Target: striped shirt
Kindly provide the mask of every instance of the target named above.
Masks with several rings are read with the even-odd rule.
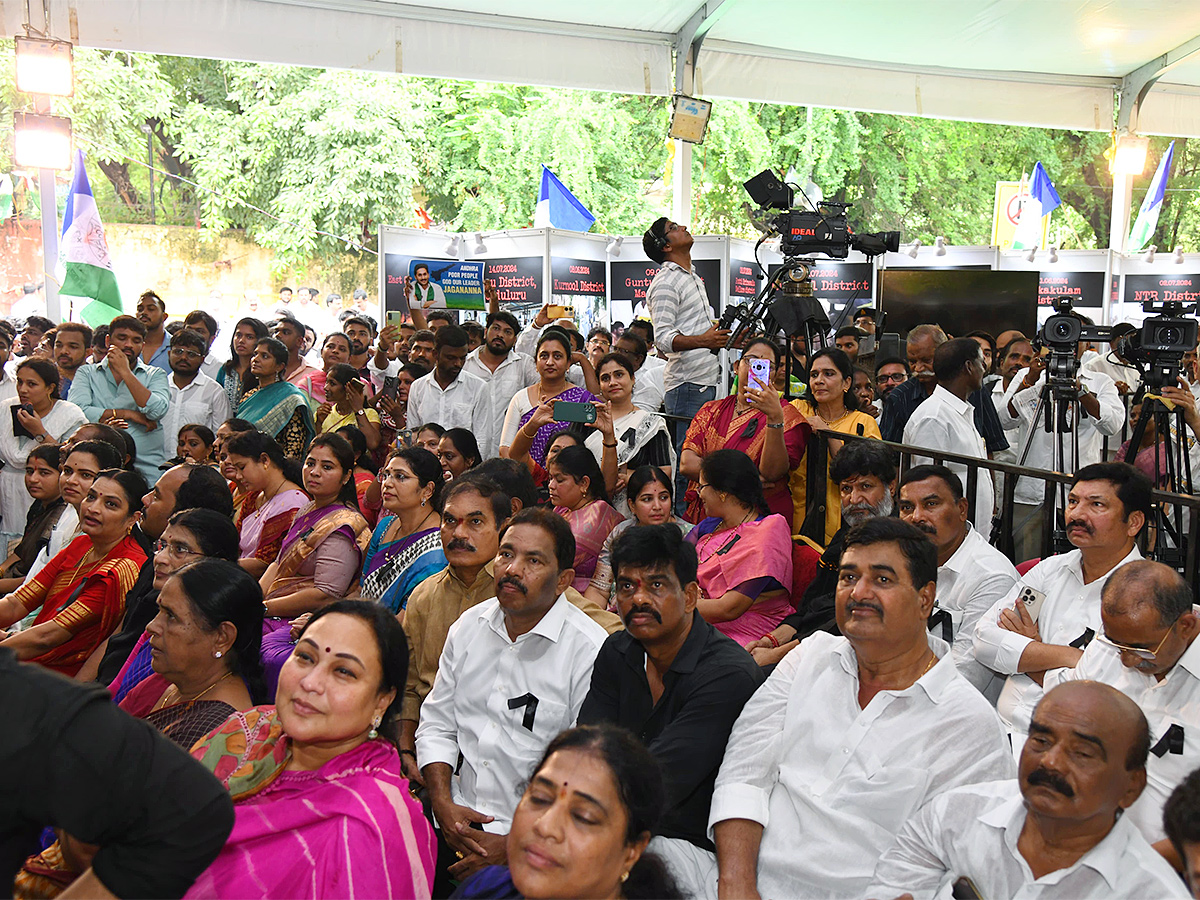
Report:
[[[676,352],[672,347],[675,337],[681,335],[691,336],[703,334],[712,326],[713,311],[708,299],[703,280],[693,269],[685,269],[669,260],[662,265],[647,290],[647,302],[655,331],[655,346],[668,357],[663,376],[664,393],[687,382],[705,387],[717,385],[720,375],[720,356],[706,348]]]

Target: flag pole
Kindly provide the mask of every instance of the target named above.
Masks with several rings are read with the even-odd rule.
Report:
[[[43,287],[46,306],[46,316],[54,323],[60,322],[60,300],[57,283],[54,274],[58,258],[58,227],[55,182],[56,173],[53,169],[41,168],[38,175],[39,197],[41,212],[41,225],[43,249]],[[39,113],[48,115],[51,111],[49,95],[35,95],[35,107]]]

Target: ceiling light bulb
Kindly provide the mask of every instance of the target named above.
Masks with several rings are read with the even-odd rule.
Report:
[[[487,252],[487,248],[484,242],[483,237],[481,232],[475,232],[475,242],[474,251],[475,255],[481,255]]]
[[[1058,249],[1057,245],[1051,245],[1049,248],[1049,262],[1054,264],[1059,262]]]
[[[1184,264],[1184,253],[1182,247],[1177,246],[1174,252],[1173,261],[1176,264]]]
[[[935,238],[936,254],[938,256],[945,256],[947,251],[946,248],[946,239],[942,235]]]
[[[1146,263],[1153,263],[1154,261],[1157,250],[1157,246],[1152,244],[1147,248],[1143,258]]]
[[[911,247],[907,253],[911,258],[916,259],[918,254],[918,250],[922,243],[919,239],[915,239]]]
[[[1026,260],[1031,263],[1035,261],[1037,253],[1038,247],[1037,245],[1034,245],[1025,256]]]

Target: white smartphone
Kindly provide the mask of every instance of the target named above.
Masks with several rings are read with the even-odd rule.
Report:
[[[1018,602],[1023,603],[1028,614],[1031,620],[1036,623],[1042,606],[1045,600],[1045,594],[1028,586],[1023,586],[1018,595]]]
[[[757,381],[763,390],[769,389],[771,385],[771,361],[766,359],[756,359],[749,360],[750,377],[752,381]]]

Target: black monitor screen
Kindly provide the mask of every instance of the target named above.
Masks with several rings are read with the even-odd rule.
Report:
[[[917,324],[939,324],[948,334],[960,336],[979,329],[995,336],[1008,329],[1017,329],[1028,336],[1036,332],[1039,273],[1035,271],[1001,271],[970,269],[888,269],[881,272],[880,293],[881,310],[887,314],[885,331],[904,335]]]

